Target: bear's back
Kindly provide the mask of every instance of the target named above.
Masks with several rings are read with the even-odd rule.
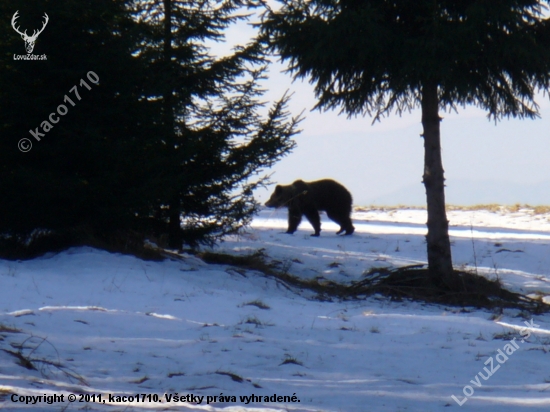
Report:
[[[334,210],[343,211],[351,211],[352,199],[351,193],[341,184],[331,179],[322,179],[317,181],[305,182],[298,180],[292,184],[299,188],[307,188],[309,195],[319,210],[328,211]]]

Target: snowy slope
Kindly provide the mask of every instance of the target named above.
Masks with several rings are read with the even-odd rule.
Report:
[[[485,311],[450,308],[413,302],[392,302],[375,297],[362,301],[322,302],[258,273],[204,263],[193,256],[153,263],[89,248],[80,248],[24,262],[0,261],[0,365],[0,409],[50,411],[76,410],[109,411],[160,410],[229,411],[422,411],[461,410],[490,411],[547,410],[550,405],[550,315],[530,317],[509,309],[501,317]],[[214,250],[235,253],[249,253],[261,249],[295,275],[350,282],[372,267],[386,267],[425,262],[425,211],[411,210],[355,212],[356,234],[345,237],[336,236],[337,225],[324,219],[322,237],[310,238],[311,227],[304,221],[295,235],[285,235],[286,211],[263,211],[245,234],[229,238]],[[550,223],[548,215],[534,215],[526,209],[515,213],[471,212],[450,212],[454,263],[499,278],[513,290],[550,295]],[[64,395],[63,402],[48,404],[38,395]],[[122,397],[144,394],[131,402]],[[76,402],[68,403],[68,394],[76,394]],[[36,370],[23,367],[28,359]],[[36,404],[25,405],[25,396]]]

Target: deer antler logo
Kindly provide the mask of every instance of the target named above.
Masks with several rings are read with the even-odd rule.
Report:
[[[25,43],[26,50],[28,54],[31,54],[34,48],[35,43],[39,35],[44,29],[48,23],[49,19],[48,14],[44,13],[45,20],[41,29],[39,30],[34,30],[33,35],[29,37],[26,33],[26,30],[23,32],[20,31],[18,27],[16,27],[16,20],[19,16],[18,15],[18,11],[16,11],[12,18],[11,24],[14,30],[19,34],[20,34]]]

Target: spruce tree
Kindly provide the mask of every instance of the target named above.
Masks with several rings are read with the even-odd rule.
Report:
[[[227,57],[210,56],[206,42],[223,39],[224,29],[243,16],[236,15],[240,2],[164,2],[43,0],[32,3],[17,1],[0,4],[2,15],[12,17],[17,10],[16,29],[31,34],[49,20],[35,42],[33,54],[47,56],[47,60],[16,60],[13,55],[26,55],[25,43],[7,18],[0,23],[3,35],[0,41],[0,122],[2,133],[0,144],[0,251],[6,255],[15,248],[25,249],[43,239],[45,249],[53,248],[53,239],[60,239],[64,245],[89,243],[102,245],[117,238],[121,246],[154,233],[159,239],[168,234],[171,246],[178,248],[184,244],[210,243],[248,223],[258,206],[251,193],[254,188],[267,182],[267,178],[257,174],[290,151],[298,119],[289,118],[284,97],[262,116],[261,89],[258,82],[265,76],[266,64],[262,49],[257,42],[238,47]],[[18,151],[18,143],[23,139],[22,150],[32,145],[29,152]]]
[[[550,21],[542,13],[549,1],[521,0],[480,1],[416,0],[280,0],[277,8],[271,9],[267,2],[259,1],[267,9],[262,22],[262,34],[266,44],[290,65],[289,70],[298,78],[309,78],[314,85],[319,109],[341,108],[348,116],[369,114],[378,120],[395,110],[398,114],[420,106],[422,113],[423,137],[425,150],[423,180],[426,191],[428,219],[427,252],[429,271],[434,280],[456,285],[453,271],[444,196],[444,173],[441,156],[439,111],[472,104],[487,110],[489,117],[497,120],[505,116],[534,117],[538,115],[535,94],[537,90],[550,91]]]
[[[147,66],[148,79],[143,90],[143,95],[155,112],[158,120],[154,153],[159,161],[158,203],[155,218],[168,223],[169,246],[177,249],[184,244],[210,243],[248,223],[258,206],[252,195],[253,189],[267,182],[267,177],[257,175],[261,169],[270,166],[293,147],[292,136],[296,131],[298,119],[290,118],[286,110],[287,96],[276,102],[264,118],[259,114],[263,106],[260,99],[263,92],[258,82],[265,77],[266,63],[262,48],[256,41],[237,46],[228,56],[213,56],[208,47],[208,42],[223,40],[225,29],[245,16],[238,14],[242,2],[199,0],[193,1],[159,0],[145,3],[136,3],[135,15],[145,28],[139,54]]]
[[[137,85],[142,74],[138,60],[131,56],[137,41],[135,36],[137,24],[124,3],[105,0],[83,1],[60,0],[27,2],[21,1],[3,2],[0,7],[3,17],[1,27],[3,35],[0,41],[0,124],[2,128],[0,155],[0,233],[15,243],[25,243],[31,233],[47,233],[70,236],[77,232],[102,234],[130,225],[136,209],[143,200],[144,171],[135,165],[146,157],[146,125],[145,106],[140,103]],[[16,28],[31,34],[42,26],[47,16],[49,21],[36,40],[33,54],[46,56],[46,60],[20,60],[13,55],[27,55],[23,40],[11,25],[11,19],[17,11]],[[17,149],[22,138],[22,150],[32,144],[32,149],[25,153]]]

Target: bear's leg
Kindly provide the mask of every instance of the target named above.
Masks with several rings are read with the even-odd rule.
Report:
[[[288,218],[288,228],[286,233],[291,234],[293,234],[297,229],[302,219],[302,215],[301,212],[292,210],[289,209]]]
[[[304,212],[304,213],[306,217],[313,227],[315,232],[315,233],[310,236],[319,236],[320,234],[321,228],[320,217],[319,212],[315,209],[310,209]]]
[[[344,222],[340,217],[339,215],[333,212],[328,212],[327,210],[327,214],[328,218],[337,223],[340,225],[340,229],[335,233],[338,235],[345,231],[346,229]]]
[[[351,221],[351,219],[347,219],[349,220],[349,223],[346,229],[346,231],[345,235],[349,235],[353,234],[355,229]]]
[[[340,215],[333,212],[327,212],[327,216],[332,220],[340,225],[340,229],[336,232],[337,236],[345,231],[345,235],[351,235],[354,231],[354,227],[352,224],[350,217],[347,215]]]
[[[342,221],[341,225],[345,230],[345,235],[351,235],[354,231],[355,229],[349,216],[342,217]]]

